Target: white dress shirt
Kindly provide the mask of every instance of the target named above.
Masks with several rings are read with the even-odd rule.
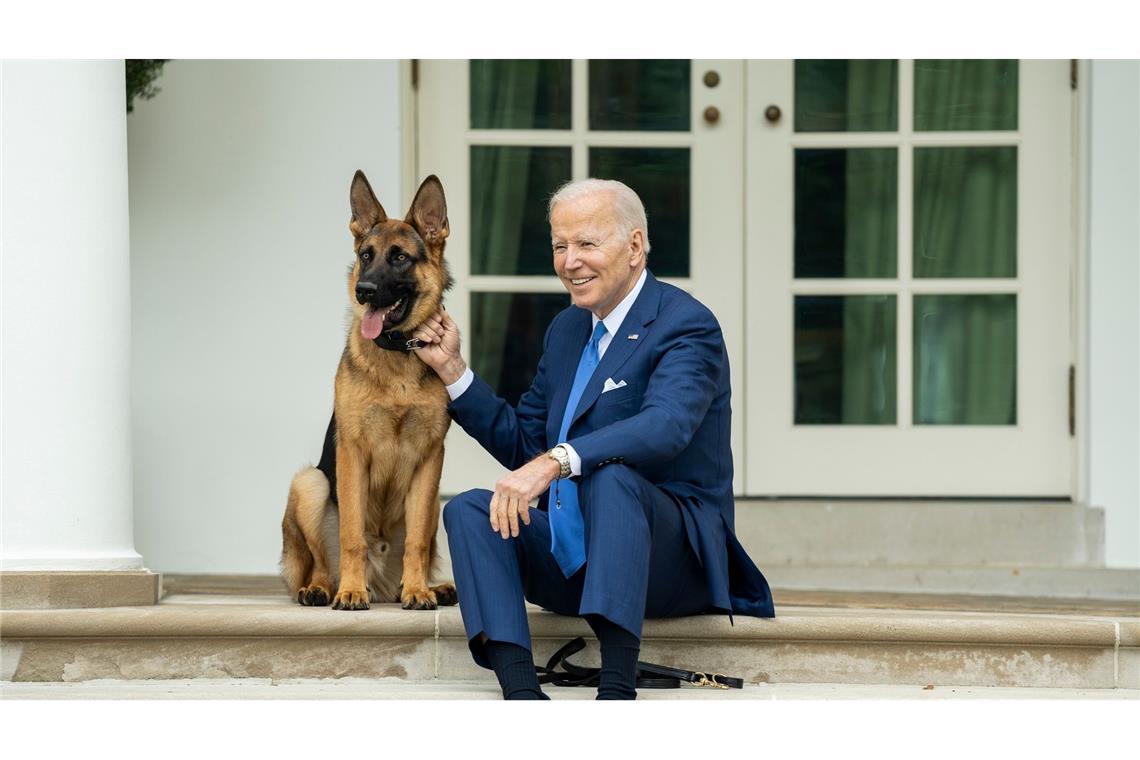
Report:
[[[647,278],[647,271],[643,269],[636,284],[629,294],[602,320],[606,327],[606,332],[599,340],[598,350],[600,362],[618,329],[638,296]],[[450,399],[454,400],[467,390],[474,378],[473,371],[468,367],[460,378],[453,384],[446,386]],[[581,460],[574,448],[565,442],[560,442],[568,452],[572,475],[579,476],[581,472]],[[592,313],[591,335],[600,319]]]

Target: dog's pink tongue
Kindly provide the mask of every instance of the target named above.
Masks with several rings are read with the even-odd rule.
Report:
[[[362,318],[361,325],[361,332],[363,337],[368,340],[374,340],[381,334],[385,318],[390,308],[380,309],[369,308]]]

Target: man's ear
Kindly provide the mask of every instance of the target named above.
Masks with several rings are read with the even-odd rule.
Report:
[[[350,192],[350,204],[352,215],[350,223],[350,230],[355,237],[363,237],[374,226],[387,220],[387,216],[383,208],[377,200],[373,191],[363,172],[357,169],[352,181]]]
[[[631,266],[635,266],[639,261],[643,261],[646,255],[645,246],[645,236],[643,231],[639,228],[635,228],[631,234],[630,241],[630,262]]]
[[[437,176],[433,174],[428,176],[418,189],[405,221],[415,229],[427,243],[438,243],[447,238],[449,231],[446,202],[442,185]]]

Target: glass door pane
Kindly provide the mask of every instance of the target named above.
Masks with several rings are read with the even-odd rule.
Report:
[[[894,278],[897,270],[897,219],[898,189],[897,148],[815,149],[795,149],[795,277],[800,278]]]
[[[915,60],[914,65],[914,130],[921,131],[1013,130],[1018,129],[1019,68],[1017,60]]]
[[[571,62],[567,60],[471,60],[469,67],[469,116],[471,129],[571,129]]]
[[[795,131],[800,132],[892,132],[898,129],[898,62],[893,60],[796,60],[794,75]]]
[[[686,132],[690,130],[691,76],[691,62],[687,60],[590,60],[589,65],[588,100],[589,106],[589,129],[595,131],[675,131]]]

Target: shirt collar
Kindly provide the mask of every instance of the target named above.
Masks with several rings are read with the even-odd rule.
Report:
[[[647,278],[647,269],[643,269],[636,284],[629,294],[617,305],[603,321],[605,324],[607,333],[612,337],[620,327],[622,322],[636,300]],[[592,314],[591,330],[595,329],[599,320],[596,315]]]

